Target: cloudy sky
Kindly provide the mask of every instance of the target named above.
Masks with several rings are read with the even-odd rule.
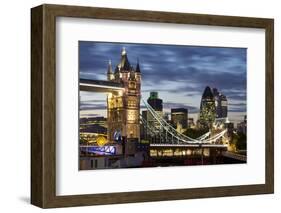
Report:
[[[159,97],[163,99],[164,111],[169,112],[171,108],[182,107],[188,108],[189,112],[189,117],[193,117],[196,121],[198,115],[201,97],[206,86],[215,87],[227,97],[229,105],[229,119],[236,123],[246,114],[246,59],[247,51],[245,48],[211,47],[188,46],[168,45],[134,44],[79,41],[79,66],[80,78],[87,79],[95,79],[106,80],[106,76],[108,61],[111,59],[114,71],[116,65],[120,62],[122,48],[125,47],[129,61],[134,67],[139,59],[142,76],[142,95],[145,100],[148,98],[150,91],[159,91]],[[106,105],[106,94],[102,94],[85,92],[80,92],[80,113],[81,117],[96,116],[101,115],[106,116],[105,103]]]

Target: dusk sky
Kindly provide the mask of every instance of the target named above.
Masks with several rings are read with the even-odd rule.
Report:
[[[215,87],[228,98],[228,105],[229,119],[236,123],[242,120],[246,112],[246,66],[247,48],[210,47],[165,45],[111,43],[79,41],[79,64],[80,78],[106,80],[106,76],[108,61],[111,60],[113,69],[120,61],[122,48],[125,47],[130,64],[135,67],[137,60],[139,60],[142,78],[142,97],[147,100],[150,91],[158,91],[160,97],[163,101],[164,111],[169,113],[171,108],[183,107],[188,108],[189,116],[197,120],[200,104],[202,94],[206,86]],[[106,117],[106,94],[100,93],[80,92],[80,117],[86,117],[97,116],[101,115]]]

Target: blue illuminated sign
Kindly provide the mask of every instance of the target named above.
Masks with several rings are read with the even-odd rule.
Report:
[[[120,142],[122,141],[122,134],[120,130],[116,130],[113,135],[114,140]]]
[[[90,146],[86,147],[81,147],[81,151],[88,152],[86,153],[91,153],[101,155],[115,155],[116,153],[116,147],[112,146],[105,146],[101,147],[97,146]]]

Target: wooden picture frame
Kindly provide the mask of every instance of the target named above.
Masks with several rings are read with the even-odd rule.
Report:
[[[274,23],[273,19],[256,18],[224,16],[161,12],[117,9],[85,7],[75,6],[51,5],[42,5],[31,9],[31,120],[31,204],[44,208],[108,204],[140,202],[172,200],[226,196],[248,195],[274,193]],[[56,66],[56,17],[88,18],[118,20],[152,22],[202,25],[256,28],[265,29],[266,39],[266,60],[266,122],[265,175],[265,184],[251,185],[211,187],[205,188],[179,189],[114,193],[60,196],[56,196]]]

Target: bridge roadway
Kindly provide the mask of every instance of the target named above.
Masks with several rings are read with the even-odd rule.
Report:
[[[231,158],[242,161],[246,161],[247,160],[246,156],[240,155],[233,153],[227,152],[227,145],[223,144],[219,144],[199,143],[189,143],[173,144],[169,143],[165,144],[161,143],[151,143],[150,145],[150,149],[162,149],[160,148],[167,149],[189,149],[199,149],[220,150],[220,152],[223,156]],[[102,92],[112,92],[116,93],[123,92],[124,88],[122,84],[115,82],[99,80],[80,79],[79,86],[79,87],[81,91]],[[111,144],[107,144],[109,149],[114,147],[109,145]],[[81,146],[80,147],[81,149],[85,148],[87,147]],[[112,155],[113,154],[113,150],[110,150]]]
[[[160,144],[150,144],[150,147],[184,147],[201,148],[227,148],[227,145],[225,144],[207,144],[209,143],[203,144],[205,143],[199,144],[201,143],[193,144],[162,144],[158,143]]]
[[[120,83],[107,81],[100,80],[96,80],[80,79],[79,87],[81,91],[99,92],[115,92],[124,91],[124,87]]]

